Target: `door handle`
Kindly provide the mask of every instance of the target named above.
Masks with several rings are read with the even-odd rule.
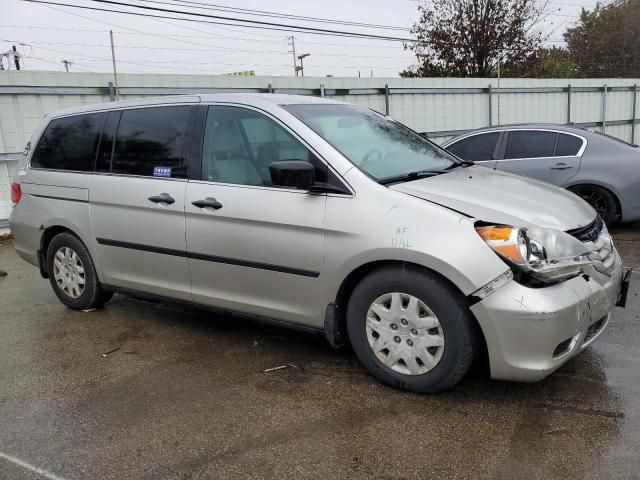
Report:
[[[569,165],[565,163],[561,162],[560,162],[549,168],[556,170],[563,170],[573,168],[573,165]]]
[[[208,197],[203,200],[199,200],[192,202],[192,206],[193,205],[199,208],[206,208],[208,207],[217,210],[223,207],[223,205],[214,198],[210,197]]]
[[[165,193],[161,193],[160,195],[148,197],[148,200],[154,203],[162,203],[171,204],[175,203],[175,199],[170,196],[169,194]]]

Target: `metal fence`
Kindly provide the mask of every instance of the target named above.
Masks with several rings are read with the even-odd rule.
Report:
[[[9,183],[16,161],[25,144],[46,113],[71,106],[164,95],[241,92],[311,95],[341,100],[360,105],[388,114],[438,142],[472,129],[492,125],[536,122],[569,124],[584,128],[595,129],[634,143],[638,142],[637,125],[640,121],[637,110],[639,81],[634,79],[576,79],[568,80],[514,79],[389,79],[268,77],[246,77],[127,74],[119,76],[120,85],[117,91],[109,74],[81,74],[58,72],[26,72],[0,71],[0,220],[8,215]]]

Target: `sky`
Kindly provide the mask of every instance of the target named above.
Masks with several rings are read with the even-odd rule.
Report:
[[[29,70],[64,71],[63,59],[72,62],[69,71],[112,72],[109,30],[113,30],[118,73],[221,74],[252,70],[258,75],[291,76],[294,71],[289,35],[294,35],[296,54],[310,53],[304,60],[304,76],[367,77],[395,77],[416,60],[412,53],[404,49],[402,41],[389,41],[248,28],[235,26],[156,19],[25,2],[21,0],[0,0],[3,6],[0,22],[0,53],[7,51],[15,44],[23,56],[23,68]],[[418,17],[417,0],[271,0],[267,2],[255,0],[193,0],[210,6],[217,5],[406,28],[406,31],[318,23],[314,21],[288,20],[208,10],[198,10],[204,13],[280,23],[294,23],[307,26],[405,38],[411,36],[409,30]],[[547,38],[547,45],[562,46],[562,33],[577,20],[581,7],[593,8],[597,0],[549,0],[548,17],[540,27]],[[52,2],[131,11],[136,11],[133,7],[101,4],[86,0],[48,0]],[[147,0],[117,0],[130,5],[149,5],[165,8],[188,10],[186,6],[151,3]],[[147,12],[152,14],[171,15],[158,12]]]

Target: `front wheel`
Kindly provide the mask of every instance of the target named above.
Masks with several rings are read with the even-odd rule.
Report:
[[[47,249],[47,265],[50,282],[56,295],[63,304],[70,308],[79,310],[98,307],[102,305],[110,299],[113,293],[103,290],[98,280],[92,260],[84,244],[75,236],[70,233],[62,233],[55,236],[51,241]]]
[[[374,377],[391,386],[422,393],[436,393],[450,388],[459,382],[471,366],[477,350],[477,337],[472,316],[461,294],[444,280],[434,273],[413,267],[394,266],[375,271],[363,279],[354,290],[347,306],[347,328],[351,344],[360,361]]]

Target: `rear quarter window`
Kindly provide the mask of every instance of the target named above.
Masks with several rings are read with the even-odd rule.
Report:
[[[559,132],[555,152],[555,156],[576,156],[579,152],[582,146],[583,142],[581,138],[571,135],[560,133]]]
[[[35,149],[31,159],[31,167],[36,168],[76,171],[93,171],[94,163],[102,129],[107,115],[106,113],[94,113],[90,114],[78,115],[55,119],[48,124]]]

